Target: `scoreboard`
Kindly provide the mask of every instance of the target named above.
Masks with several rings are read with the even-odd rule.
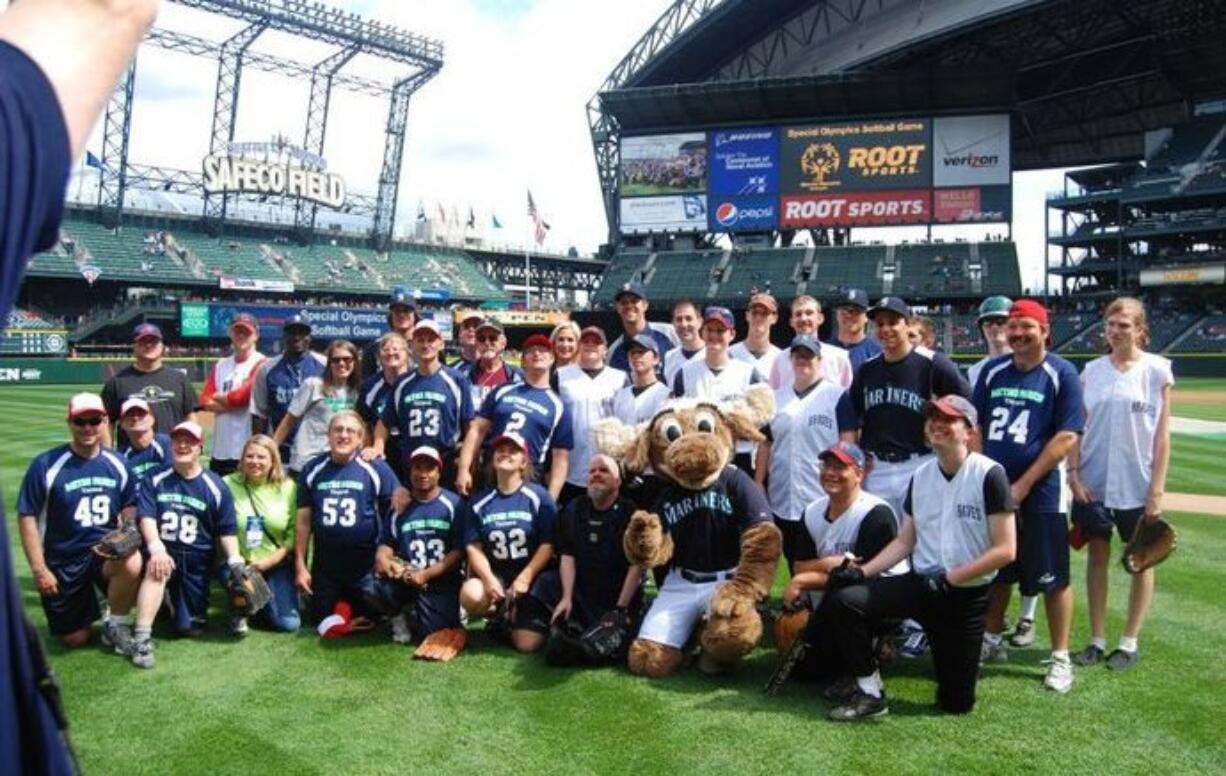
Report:
[[[68,348],[68,332],[60,330],[25,330],[11,329],[0,332],[0,355],[66,355]]]

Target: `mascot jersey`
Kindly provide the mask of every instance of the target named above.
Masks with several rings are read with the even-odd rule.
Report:
[[[675,483],[669,483],[658,498],[654,511],[674,540],[673,566],[697,572],[717,572],[736,568],[740,558],[740,535],[755,523],[771,521],[771,512],[763,491],[747,474],[733,466],[727,466],[711,487],[700,490],[691,490]]]

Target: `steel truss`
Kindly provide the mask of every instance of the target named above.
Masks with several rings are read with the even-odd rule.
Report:
[[[307,0],[173,0],[181,5],[247,22],[248,26],[221,43],[177,32],[154,29],[147,41],[161,48],[219,60],[209,153],[217,153],[233,140],[243,69],[247,67],[300,79],[312,79],[304,136],[304,149],[322,156],[332,88],[336,87],[390,100],[383,164],[376,197],[349,194],[345,212],[373,216],[372,242],[384,246],[392,237],[410,97],[442,69],[444,49],[441,42]],[[128,157],[135,61],[112,97],[105,117],[103,151],[98,203],[106,218],[117,222],[123,208],[124,191],[129,188],[200,194],[204,176],[193,172],[132,164]],[[338,50],[318,63],[308,64],[253,51],[250,46],[269,29],[336,46]],[[360,52],[407,67],[409,71],[390,84],[340,72]],[[269,197],[241,194],[204,195],[204,218],[219,231],[225,224],[229,199],[267,201]],[[294,222],[302,238],[308,240],[314,228],[319,205],[294,201]]]

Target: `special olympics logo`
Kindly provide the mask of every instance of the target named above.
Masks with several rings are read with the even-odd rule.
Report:
[[[724,202],[719,205],[715,212],[715,219],[718,224],[725,227],[735,225],[739,219],[739,211],[735,204],[731,202]]]
[[[806,190],[815,191],[821,191],[839,185],[839,181],[827,180],[841,168],[841,157],[835,145],[829,142],[810,144],[804,151],[800,159],[800,166],[803,173],[811,179],[801,184]]]

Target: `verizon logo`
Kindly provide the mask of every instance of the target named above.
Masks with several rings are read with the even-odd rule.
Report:
[[[943,161],[944,167],[956,167],[985,168],[997,166],[1000,162],[999,155],[982,155],[970,153],[960,155],[944,157]]]

